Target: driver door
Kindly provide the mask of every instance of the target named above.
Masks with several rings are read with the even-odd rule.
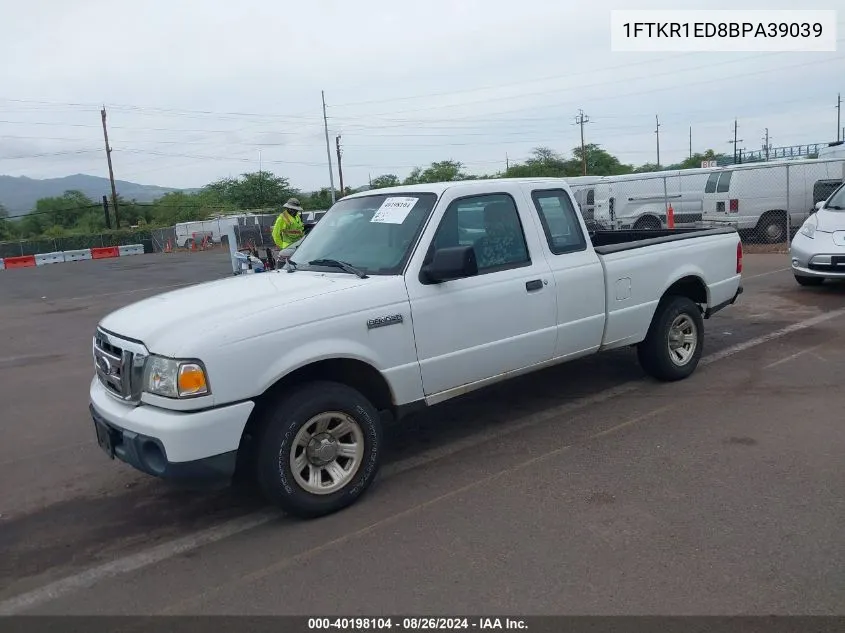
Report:
[[[452,396],[457,388],[465,391],[494,381],[502,376],[551,359],[555,349],[557,314],[554,278],[539,244],[538,224],[526,209],[522,192],[518,188],[505,186],[500,193],[456,196],[447,191],[437,209],[446,209],[433,218],[409,267],[406,279],[424,391],[430,403]],[[422,267],[430,261],[436,247],[475,245],[479,271],[477,275],[438,283],[427,283],[420,274]],[[493,235],[491,220],[499,221]]]

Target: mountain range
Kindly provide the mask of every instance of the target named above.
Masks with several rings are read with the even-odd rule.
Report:
[[[38,179],[0,175],[0,203],[7,211],[10,216],[25,214],[33,209],[38,199],[62,195],[66,190],[79,190],[93,200],[100,201],[103,195],[111,196],[110,181],[106,178],[82,174],[76,174],[60,178]],[[128,200],[134,199],[140,202],[151,202],[169,192],[180,191],[177,189],[116,180],[116,188],[120,198]],[[192,189],[182,189],[181,191],[195,191]]]

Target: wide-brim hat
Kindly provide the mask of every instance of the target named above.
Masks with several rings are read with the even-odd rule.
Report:
[[[285,208],[296,211],[302,212],[303,210],[298,199],[294,198],[290,198],[283,206]]]

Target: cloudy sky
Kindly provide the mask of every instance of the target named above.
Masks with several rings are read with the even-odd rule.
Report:
[[[384,172],[405,176],[413,166],[446,159],[461,160],[472,173],[492,172],[525,158],[534,146],[547,145],[567,155],[581,141],[575,119],[580,108],[589,116],[585,137],[630,163],[655,162],[655,114],[660,114],[661,162],[665,165],[688,155],[690,126],[694,152],[710,148],[730,153],[734,119],[738,117],[740,146],[758,150],[767,126],[773,146],[836,140],[836,92],[845,93],[845,9],[839,0],[815,0],[812,9],[839,9],[837,53],[626,53],[610,51],[610,9],[677,8],[678,2],[511,0],[431,0],[413,3],[394,0],[238,0],[168,1],[88,0],[0,0],[0,174],[41,178],[80,173],[107,176],[99,109],[105,103],[116,178],[174,187],[196,187],[220,177],[258,170],[259,163],[306,191],[329,185],[320,91],[325,89],[333,160],[335,137],[341,134],[345,184],[357,186]],[[684,8],[790,9],[795,0],[685,1]]]

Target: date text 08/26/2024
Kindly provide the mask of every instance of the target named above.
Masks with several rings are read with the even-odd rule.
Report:
[[[527,626],[525,620],[518,618],[502,617],[480,617],[476,618],[460,617],[402,617],[398,618],[386,617],[360,617],[344,618],[334,617],[330,618],[308,618],[308,630],[346,630],[350,631],[403,630],[491,630],[526,630]]]

